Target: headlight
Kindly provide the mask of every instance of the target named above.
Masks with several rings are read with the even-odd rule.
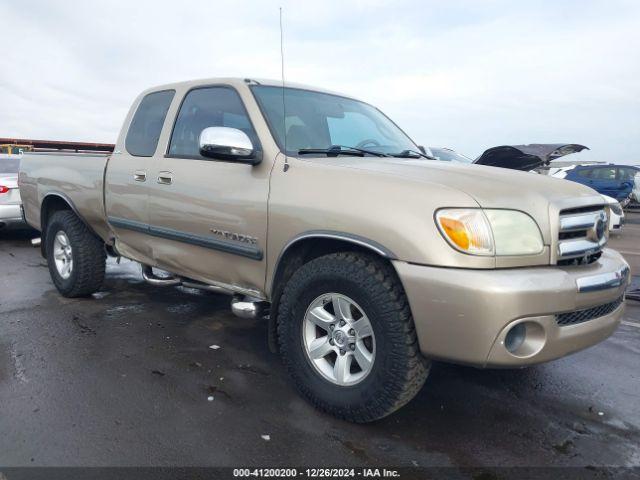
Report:
[[[622,207],[621,207],[620,203],[612,203],[608,205],[613,213],[614,212],[616,215],[621,216],[623,213]]]
[[[476,255],[495,255],[499,256],[520,255],[532,255],[541,253],[544,247],[541,233],[535,221],[525,213],[513,210],[483,209],[441,209],[436,214],[436,222],[445,239],[456,249],[465,253]]]
[[[441,232],[453,247],[463,252],[478,255],[494,255],[494,244],[490,226],[486,217],[482,210],[478,209],[445,209],[439,210],[436,214],[436,219]]]

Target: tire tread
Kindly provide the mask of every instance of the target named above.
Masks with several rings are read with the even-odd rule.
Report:
[[[421,355],[413,320],[407,297],[393,267],[375,256],[356,252],[340,252],[317,258],[303,265],[292,277],[284,288],[279,309],[278,327],[278,338],[283,360],[299,391],[317,408],[343,419],[360,423],[370,422],[389,415],[410,401],[422,387],[428,375],[430,362]],[[297,286],[315,276],[337,274],[342,277],[354,279],[362,284],[370,295],[375,295],[387,299],[383,313],[384,319],[389,327],[389,342],[394,345],[393,356],[393,370],[384,372],[387,379],[383,388],[379,388],[378,394],[363,405],[354,405],[348,409],[338,407],[322,400],[301,380],[297,365],[291,351],[293,347],[285,340],[288,336]]]
[[[66,210],[54,213],[51,217],[47,229],[47,245],[50,245],[51,239],[60,229],[65,231],[72,245],[73,251],[73,269],[75,273],[72,277],[73,281],[69,284],[57,276],[57,272],[52,253],[48,251],[47,256],[50,272],[55,285],[63,296],[71,298],[87,296],[100,290],[104,280],[106,264],[106,254],[103,242],[90,231],[74,212]]]

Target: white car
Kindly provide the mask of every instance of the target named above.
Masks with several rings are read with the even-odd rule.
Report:
[[[609,232],[620,232],[624,223],[625,217],[623,209],[619,202],[615,199],[606,195],[602,195],[606,203],[609,208]]]
[[[25,227],[26,225],[22,217],[20,192],[17,184],[20,157],[15,155],[10,155],[0,154],[0,231],[9,227]]]

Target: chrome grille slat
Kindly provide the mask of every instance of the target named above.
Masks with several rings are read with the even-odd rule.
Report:
[[[558,249],[560,258],[564,259],[580,257],[586,255],[592,255],[599,252],[606,242],[602,241],[598,243],[582,238],[578,239],[564,240],[559,243]]]
[[[559,232],[557,250],[557,259],[559,264],[586,264],[595,261],[600,255],[602,249],[606,243],[606,213],[604,205],[596,205],[560,211],[559,226]],[[597,223],[602,220],[602,225]]]
[[[614,301],[609,303],[600,305],[586,309],[558,314],[556,316],[556,323],[561,327],[578,324],[598,318],[612,313],[623,303],[624,297],[623,295]]]
[[[600,211],[574,215],[566,216],[561,216],[560,221],[560,232],[566,232],[580,230],[585,230],[591,227],[597,219],[601,212]]]

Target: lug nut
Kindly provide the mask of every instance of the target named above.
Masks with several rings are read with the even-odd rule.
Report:
[[[349,331],[349,335],[353,335],[351,336],[355,335],[355,333],[354,329],[350,329]]]
[[[339,325],[341,327],[345,325],[347,323],[343,320],[340,320]]]
[[[336,325],[330,324],[329,328],[330,330],[334,330],[335,326]]]
[[[335,343],[333,339],[330,339],[329,342],[331,346],[332,344],[332,347]]]
[[[340,355],[344,355],[346,352],[345,350],[341,348],[340,351]]]
[[[353,342],[351,345],[350,343],[350,348],[352,351],[355,350],[355,345]]]

